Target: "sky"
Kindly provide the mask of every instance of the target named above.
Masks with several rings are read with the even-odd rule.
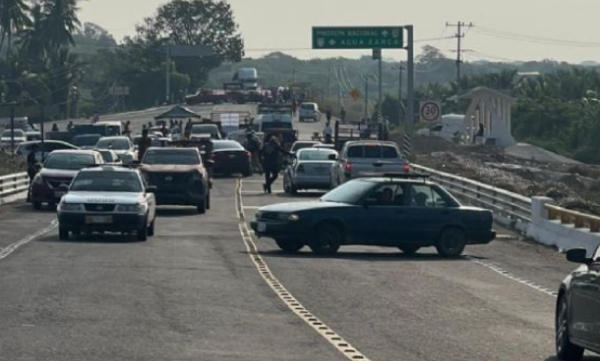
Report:
[[[227,0],[231,4],[245,42],[247,57],[259,57],[273,51],[280,50],[301,59],[333,57],[357,57],[370,54],[370,51],[342,50],[311,50],[311,27],[316,26],[399,26],[412,24],[415,30],[416,48],[420,49],[425,43],[438,47],[449,57],[456,57],[457,28],[445,25],[459,22],[472,23],[473,27],[465,28],[463,41],[464,59],[468,61],[484,59],[496,61],[531,60],[550,59],[577,63],[584,61],[600,61],[600,20],[600,1],[593,0],[361,0]],[[141,22],[143,18],[153,15],[158,7],[169,1],[161,0],[87,0],[81,2],[80,21],[85,22],[94,22],[110,31],[117,40],[135,33],[135,25]],[[384,50],[384,58],[405,59],[406,53],[402,50]]]

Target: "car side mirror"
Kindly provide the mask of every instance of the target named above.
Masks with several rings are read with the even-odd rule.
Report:
[[[206,160],[205,164],[207,168],[212,168],[214,166],[215,162],[215,161],[211,159],[207,159],[209,160]]]
[[[330,154],[328,157],[329,160],[336,161],[338,158],[336,154]]]
[[[147,186],[146,189],[146,193],[156,193],[157,191],[157,187],[155,186]]]
[[[64,193],[68,193],[69,189],[69,186],[65,184],[61,184],[59,187],[59,191]]]
[[[575,263],[582,264],[586,264],[591,262],[592,260],[591,259],[587,257],[587,253],[586,249],[577,248],[575,249],[571,249],[567,251],[566,256],[568,261]]]

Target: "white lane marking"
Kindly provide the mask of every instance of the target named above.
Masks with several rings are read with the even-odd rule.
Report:
[[[245,206],[242,208],[247,209],[258,209],[263,207],[255,206]]]
[[[504,277],[521,284],[552,297],[557,297],[558,293],[533,282],[514,275],[505,270],[498,266],[491,263],[485,262],[467,255],[466,258],[473,262],[489,269],[499,274]]]
[[[238,180],[236,192],[236,203],[239,220],[239,226],[242,239],[247,249],[250,258],[254,264],[261,277],[285,304],[289,309],[324,338],[334,347],[348,359],[354,361],[359,360],[368,361],[369,359],[363,354],[346,341],[322,321],[315,316],[302,305],[281,283],[274,275],[264,260],[259,254],[257,245],[252,238],[252,234],[247,225],[242,198],[242,181]]]
[[[50,225],[32,234],[25,237],[19,241],[12,244],[0,250],[0,260],[3,260],[15,251],[20,247],[45,234],[51,231],[57,227],[59,221],[55,220],[50,223]]]
[[[246,194],[263,194],[266,192],[262,191],[244,191],[241,193]]]

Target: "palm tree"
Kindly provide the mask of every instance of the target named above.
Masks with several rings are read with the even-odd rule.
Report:
[[[63,49],[74,45],[74,40],[72,35],[81,24],[77,16],[78,7],[77,6],[77,0],[43,0],[42,4],[43,14],[43,18],[40,25],[42,32],[41,34],[46,45],[49,53],[56,53]]]
[[[28,62],[34,62],[42,60],[45,50],[44,40],[42,34],[42,24],[44,16],[42,6],[38,3],[31,7],[30,12],[32,22],[31,26],[26,28],[17,34],[19,38],[18,43],[22,53],[22,57]]]
[[[0,44],[0,50],[3,49],[5,41],[7,41],[7,48],[6,57],[7,61],[11,54],[11,50],[13,35],[18,32],[31,25],[31,21],[27,13],[29,10],[29,6],[25,4],[24,0],[2,0],[0,3],[0,29],[1,33]]]

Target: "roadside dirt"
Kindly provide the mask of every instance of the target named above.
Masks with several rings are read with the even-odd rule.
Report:
[[[462,176],[527,196],[546,196],[554,199],[560,206],[582,212],[600,215],[600,166],[552,164],[524,160],[505,155],[502,148],[476,145],[460,146],[439,138],[419,137],[413,140],[413,146],[416,156],[415,163],[438,170]],[[398,141],[402,139],[400,135],[393,135],[392,140]]]

